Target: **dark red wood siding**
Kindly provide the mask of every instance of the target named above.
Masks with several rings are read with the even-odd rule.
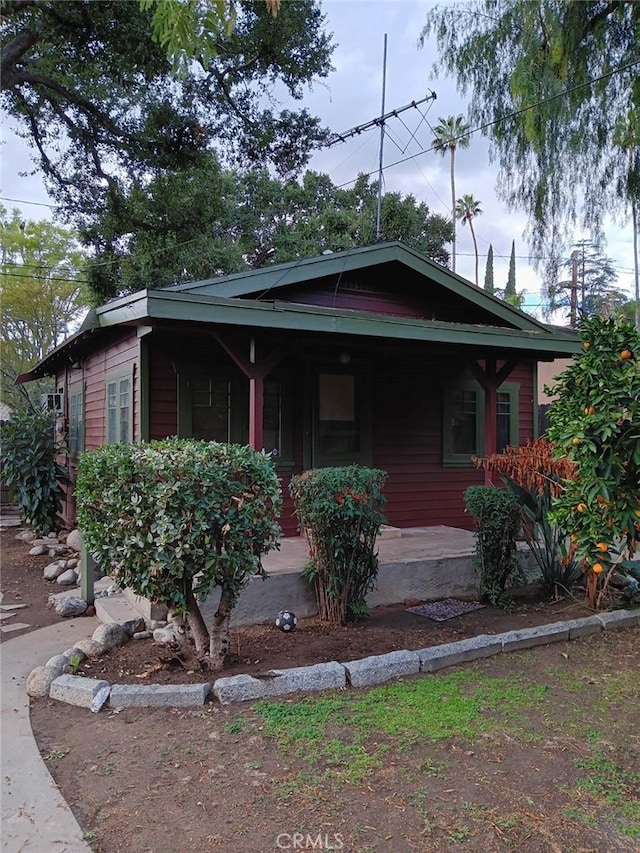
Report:
[[[497,318],[494,314],[397,263],[389,263],[373,268],[325,278],[304,284],[278,288],[276,292],[271,290],[256,296],[267,301],[276,298],[281,301],[331,308],[353,310],[427,320],[439,320],[448,322],[514,326]],[[254,293],[248,298],[257,298]]]
[[[372,394],[371,425],[373,440],[372,465],[388,471],[386,516],[389,524],[400,527],[446,525],[470,528],[473,523],[464,511],[463,492],[468,485],[483,483],[484,474],[471,467],[444,467],[442,463],[442,394],[447,381],[470,377],[458,351],[441,346],[374,342],[299,336],[269,341],[256,329],[256,351],[264,356],[281,342],[287,353],[272,375],[282,377],[292,394],[289,410],[293,449],[293,467],[280,467],[284,506],[280,522],[285,536],[297,535],[297,523],[287,485],[292,473],[301,473],[310,434],[309,416],[316,369],[326,370],[327,360],[338,364],[337,354],[346,349],[354,355],[354,362],[370,373]],[[201,365],[208,369],[230,371],[243,378],[234,364],[211,335],[177,327],[172,332],[156,330],[143,338],[148,354],[148,389],[149,439],[162,439],[178,433],[178,369],[181,364]],[[92,450],[104,441],[105,403],[105,373],[134,364],[134,436],[140,436],[140,343],[134,329],[124,329],[97,351],[85,357],[82,369],[67,370],[66,383],[85,381],[85,449]],[[519,384],[519,442],[534,437],[533,370],[531,362],[525,360],[512,373],[506,381]],[[238,348],[245,352],[249,333],[236,339]],[[65,383],[65,374],[57,376],[59,386]]]

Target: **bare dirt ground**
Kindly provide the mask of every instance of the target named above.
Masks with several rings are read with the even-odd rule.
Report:
[[[640,851],[640,678],[640,629],[629,629],[486,660],[380,691],[353,691],[310,697],[289,697],[265,707],[207,705],[198,709],[106,711],[98,714],[45,699],[31,704],[32,728],[45,761],[96,853],[181,853],[188,850],[270,851],[304,849],[366,851],[518,851],[522,853],[609,853]],[[532,600],[530,590],[512,614],[488,607],[440,624],[406,612],[405,604],[375,609],[365,624],[335,631],[306,619],[288,636],[267,625],[235,634],[235,660],[225,674],[287,667],[325,660],[346,660],[401,648],[415,648],[587,614],[581,598],[548,603]],[[123,682],[142,682],[211,680],[174,662],[158,667],[168,650],[142,640],[86,664],[86,674]],[[30,604],[20,621],[47,624],[46,598],[52,586],[41,578],[47,558],[26,558],[26,546],[14,542],[15,531],[2,535],[2,588],[5,604],[17,600]],[[464,726],[453,726],[444,735],[431,730],[431,724],[455,717],[457,689],[467,699],[487,683],[502,690],[501,699],[474,705]],[[367,700],[387,708],[386,720],[404,720],[399,732],[378,722],[356,727],[357,703]],[[416,698],[410,691],[425,685],[436,695]],[[285,715],[284,729],[273,728],[270,715]],[[304,734],[294,737],[302,719]]]

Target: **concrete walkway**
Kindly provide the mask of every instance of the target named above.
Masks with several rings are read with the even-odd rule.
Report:
[[[83,839],[80,826],[55,784],[40,754],[33,736],[29,714],[29,700],[25,690],[26,679],[34,667],[44,664],[51,657],[72,646],[81,639],[91,636],[99,623],[94,617],[64,621],[5,641],[0,646],[1,697],[0,701],[2,794],[1,801],[1,848],[4,853],[80,853],[89,853],[90,848]]]

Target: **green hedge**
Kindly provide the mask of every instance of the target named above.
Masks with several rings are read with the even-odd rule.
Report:
[[[221,666],[228,646],[228,620],[241,589],[252,576],[262,572],[261,555],[278,546],[280,530],[276,520],[281,510],[281,489],[270,458],[248,447],[178,439],[142,444],[105,445],[81,456],[76,487],[77,515],[84,542],[106,572],[121,586],[128,586],[140,595],[167,605],[174,612],[184,615],[200,656],[205,654],[208,640],[210,665]],[[216,586],[221,588],[221,601],[211,631],[205,626],[195,598],[203,599]]]

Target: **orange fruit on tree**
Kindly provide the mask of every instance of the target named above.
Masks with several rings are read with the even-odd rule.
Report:
[[[631,358],[632,354],[630,350],[626,349],[624,349],[620,354],[620,358],[623,360],[627,360]]]
[[[600,553],[606,553],[608,550],[608,545],[606,542],[602,541],[597,543],[596,547]]]
[[[572,444],[575,446],[579,445],[581,440],[577,437],[574,437],[572,440]]]
[[[570,540],[573,542],[577,542],[579,538],[578,535],[579,534],[574,533],[570,535]]]
[[[583,347],[586,351],[587,350],[589,349],[591,345],[589,341],[584,341],[583,343]]]
[[[587,510],[587,506],[584,502],[580,502],[577,506],[577,511],[582,513],[586,511]]]
[[[597,562],[597,563],[593,564],[592,569],[592,571],[596,574],[601,574],[604,570],[604,568],[602,564]]]

